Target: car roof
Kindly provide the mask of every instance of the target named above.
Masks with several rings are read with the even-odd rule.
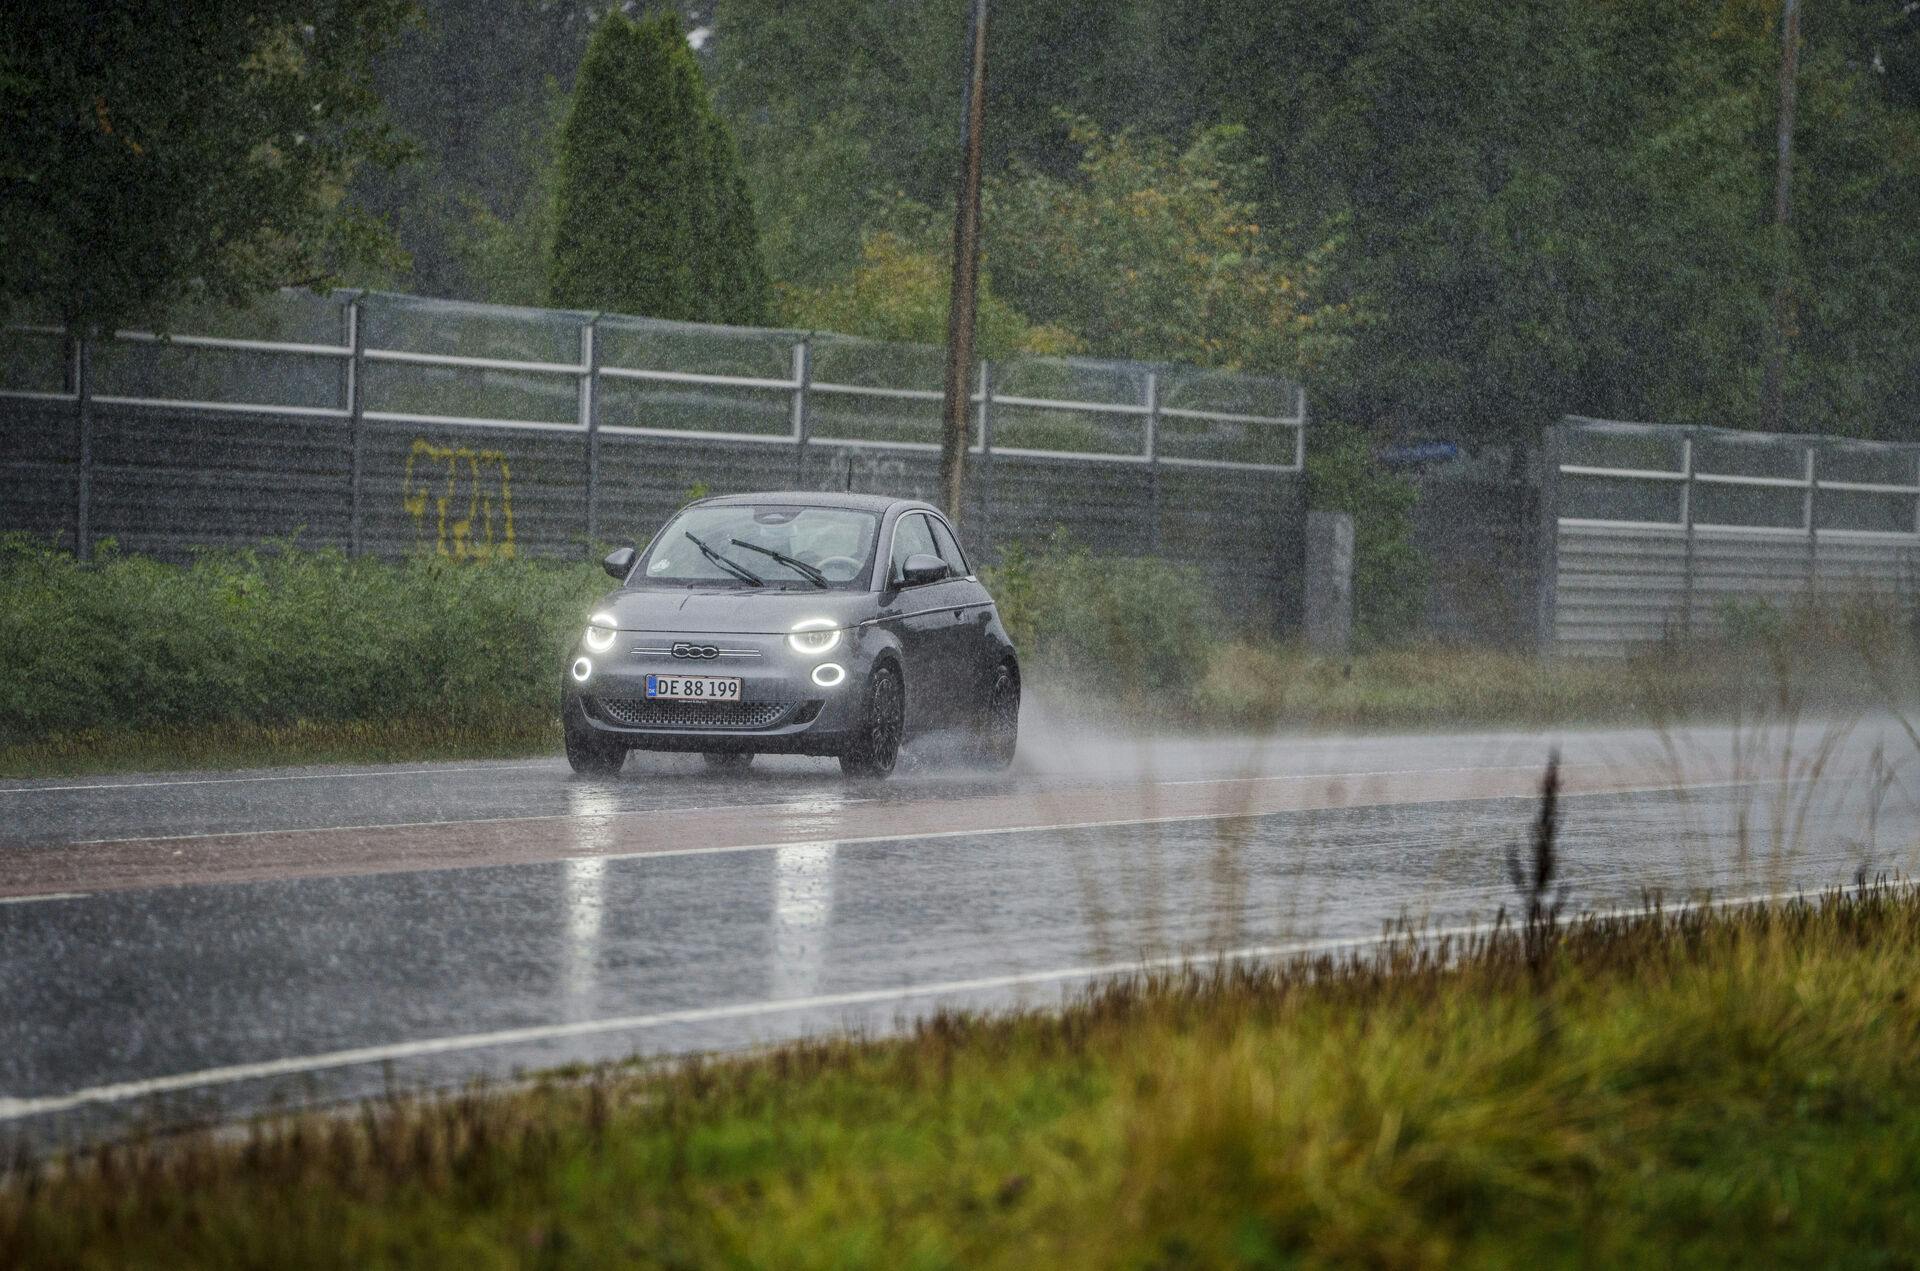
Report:
[[[914,507],[938,511],[932,505],[919,500],[872,494],[811,491],[782,491],[723,495],[699,500],[700,505],[730,505],[764,503],[858,510],[883,514],[896,507]]]

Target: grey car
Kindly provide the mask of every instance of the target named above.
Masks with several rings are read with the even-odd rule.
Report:
[[[596,603],[564,671],[562,712],[568,758],[577,773],[617,773],[630,749],[700,752],[715,769],[743,768],[759,752],[836,756],[848,775],[873,778],[891,773],[902,741],[934,731],[958,733],[975,762],[1000,769],[1011,763],[1017,741],[1021,683],[1018,658],[988,591],[978,581],[951,525],[938,509],[924,502],[867,495],[795,493],[733,495],[699,500],[681,509],[641,552],[625,547],[606,557],[605,569],[622,584]]]

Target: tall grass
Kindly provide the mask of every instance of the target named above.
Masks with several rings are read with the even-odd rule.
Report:
[[[21,1165],[0,1184],[0,1265],[25,1265],[1022,1266],[1697,1264],[1883,1265],[1920,1246],[1920,950],[1920,898],[1884,888],[1771,907],[1585,919],[1552,927],[1538,952],[1516,928],[1450,947],[1401,943],[1379,955],[1148,976],[1087,991],[1059,1015],[935,1016],[893,1041],[823,1040],[650,1074],[607,1070],[522,1090],[382,1102],[353,1115],[297,1116],[260,1123],[245,1133],[119,1145],[64,1162]]]

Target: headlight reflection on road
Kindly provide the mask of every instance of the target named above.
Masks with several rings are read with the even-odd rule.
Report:
[[[594,1014],[604,915],[607,860],[603,858],[614,849],[613,817],[620,811],[615,791],[589,785],[575,785],[567,787],[575,857],[564,862],[563,896],[565,945],[561,986],[570,1018],[591,1018]]]
[[[832,866],[838,843],[820,842],[777,848],[774,854],[774,933],[769,997],[775,1000],[814,996],[819,990],[824,964],[826,934],[832,918]]]

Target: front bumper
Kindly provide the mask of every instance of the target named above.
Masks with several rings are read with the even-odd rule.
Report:
[[[699,635],[622,632],[612,649],[599,653],[578,647],[568,659],[588,658],[593,668],[584,683],[567,673],[563,678],[563,721],[569,729],[618,740],[634,750],[838,754],[852,741],[866,676],[857,655],[855,632],[846,632],[837,647],[822,656],[796,654],[783,636]],[[739,702],[688,702],[648,700],[644,691],[648,675],[707,675],[740,678],[743,688]],[[825,688],[811,680],[813,669],[826,662],[837,663],[848,672],[839,683]],[[694,659],[675,657],[670,650],[676,643],[721,649],[722,656]]]

